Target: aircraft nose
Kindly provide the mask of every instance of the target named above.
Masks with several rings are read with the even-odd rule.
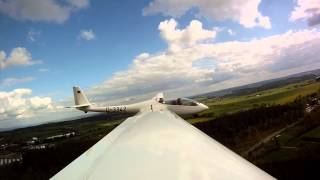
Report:
[[[204,104],[200,103],[200,106],[205,110],[209,109],[209,107]]]

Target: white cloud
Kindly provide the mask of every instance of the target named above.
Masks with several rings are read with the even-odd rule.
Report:
[[[3,69],[7,68],[11,66],[27,66],[35,64],[41,62],[39,61],[34,61],[31,56],[31,55],[27,50],[27,49],[20,47],[18,47],[13,49],[8,57],[7,57],[5,52],[4,51],[0,51],[0,70]]]
[[[128,70],[116,73],[102,84],[94,87],[90,90],[90,93],[100,97],[116,98],[120,96],[127,96],[159,91],[179,89],[185,93],[192,94],[194,89],[202,89],[202,91],[210,91],[210,87],[218,83],[226,82],[232,80],[234,86],[241,81],[235,82],[238,79],[250,77],[250,81],[261,80],[271,78],[275,74],[280,74],[296,68],[305,69],[311,66],[315,67],[320,64],[320,32],[314,29],[298,31],[289,31],[283,34],[275,35],[243,42],[239,41],[232,41],[219,43],[198,41],[194,41],[188,46],[182,47],[177,51],[168,50],[154,54],[143,53],[137,56]],[[174,42],[180,42],[182,38],[181,32],[185,32],[189,26],[184,29],[176,30],[174,21],[165,21],[159,24],[166,26],[169,33],[160,35],[166,40],[170,46]],[[163,33],[162,27],[159,33]],[[186,90],[192,86],[193,89]]]
[[[299,0],[295,1],[297,2],[296,6],[292,12],[291,11],[290,21],[296,21],[301,19],[303,20],[307,20],[309,25],[311,26],[315,25],[320,24],[320,1],[318,0]]]
[[[0,92],[0,102],[1,100],[0,109],[0,114],[1,120],[10,119],[18,119],[29,118],[34,116],[38,113],[45,112],[51,112],[59,108],[57,107],[53,103],[51,98],[49,97],[43,97],[35,96],[31,97],[29,96],[33,93],[31,89],[13,89],[15,90],[9,92],[1,91]]]
[[[236,32],[231,29],[228,29],[227,31],[229,35],[233,36],[236,35]]]
[[[4,86],[8,87],[9,86],[13,86],[17,84],[29,82],[34,80],[34,78],[32,77],[25,77],[21,78],[7,78],[3,80],[0,84],[0,86]]]
[[[191,21],[189,25],[184,29],[177,29],[177,27],[178,23],[173,19],[169,19],[171,20],[166,20],[160,23],[158,27],[159,28],[161,37],[169,44],[169,49],[172,51],[176,51],[183,47],[188,47],[200,42],[202,42],[208,40],[213,40],[216,36],[216,31],[212,30],[207,30],[202,28],[202,24],[200,21],[196,20]]]
[[[160,13],[166,16],[179,17],[185,14],[190,10],[195,7],[198,9],[199,14],[196,15],[220,21],[230,19],[237,22],[247,28],[250,28],[258,26],[269,29],[272,27],[268,16],[263,16],[258,9],[261,0],[223,0],[225,1],[217,0],[174,0],[176,1],[168,0],[153,0],[148,6],[143,9],[143,15],[151,15],[155,14]]]
[[[9,0],[11,1],[4,0],[0,0],[0,12],[6,14],[15,19],[22,20],[40,21],[53,22],[61,23],[65,21],[69,18],[71,13],[77,10],[87,7],[89,4],[89,0],[68,0],[63,3],[57,0]]]
[[[90,30],[81,30],[79,36],[80,39],[87,40],[87,41],[95,39],[95,35],[93,31],[94,30],[88,29]]]
[[[41,31],[40,30],[38,31],[32,28],[31,28],[28,33],[27,35],[27,39],[32,42],[37,41],[41,34]]]
[[[47,108],[51,109],[52,104],[51,106],[52,101],[50,97],[45,97],[41,98],[41,97],[36,96],[34,97],[29,98],[29,102],[32,108],[35,109],[43,108]]]

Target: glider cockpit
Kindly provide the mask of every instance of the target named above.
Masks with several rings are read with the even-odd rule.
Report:
[[[199,103],[191,99],[185,98],[176,98],[178,99],[168,100],[163,101],[163,104],[172,105],[176,105],[191,106],[195,106],[199,105]]]

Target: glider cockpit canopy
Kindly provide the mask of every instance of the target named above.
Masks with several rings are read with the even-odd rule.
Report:
[[[170,100],[166,100],[165,99],[164,104],[172,105],[176,105],[191,106],[197,106],[198,104],[197,102],[191,99],[185,98],[178,98],[176,99]]]

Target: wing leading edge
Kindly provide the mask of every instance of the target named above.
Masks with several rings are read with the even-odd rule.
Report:
[[[130,118],[125,121],[83,154],[58,173],[51,179],[111,179],[115,180],[134,179],[157,179],[161,180],[166,179],[181,179],[185,180],[198,179],[237,179],[239,180],[274,179],[274,178],[214,140],[170,111],[158,111],[154,112],[145,112]]]

